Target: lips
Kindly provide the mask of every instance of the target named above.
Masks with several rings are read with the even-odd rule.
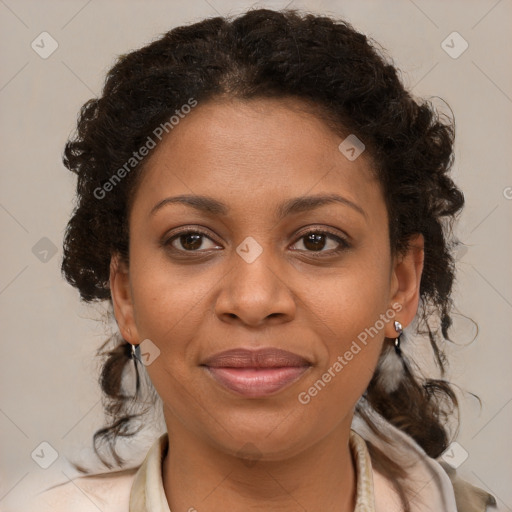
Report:
[[[205,360],[202,365],[213,379],[225,388],[241,396],[256,398],[272,395],[288,387],[299,379],[312,366],[311,362],[301,356],[284,350],[272,348],[258,350],[236,349],[219,353]]]
[[[267,368],[290,367],[306,366],[311,364],[308,360],[298,355],[288,351],[274,348],[269,348],[265,349],[254,350],[242,349],[236,349],[230,350],[216,354],[206,360],[201,364],[211,367],[253,368]]]

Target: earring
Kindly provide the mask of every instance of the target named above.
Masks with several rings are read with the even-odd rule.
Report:
[[[376,374],[376,378],[378,385],[384,389],[387,393],[391,393],[397,390],[405,374],[404,367],[404,361],[401,348],[401,339],[403,332],[403,328],[400,322],[396,321],[395,320],[394,325],[397,332],[397,336],[394,341],[393,346],[388,345],[384,348],[383,353],[379,361]]]
[[[134,361],[135,365],[137,362],[137,360],[140,360],[140,346],[138,345],[132,344],[131,347],[131,357]]]
[[[397,331],[398,335],[394,342],[394,346],[396,354],[401,357],[402,355],[400,345],[400,338],[403,332],[403,328],[400,322],[396,321],[394,322],[395,330]]]

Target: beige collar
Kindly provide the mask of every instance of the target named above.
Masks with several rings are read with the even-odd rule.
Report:
[[[162,478],[162,464],[168,449],[169,443],[168,434],[166,433],[160,436],[151,447],[144,461],[136,473],[130,493],[129,512],[171,512],[165,494]],[[375,512],[373,484],[371,460],[364,439],[351,429],[349,440],[349,445],[356,464],[356,477],[357,483],[355,512]]]

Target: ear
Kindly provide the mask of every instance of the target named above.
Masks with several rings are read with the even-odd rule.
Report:
[[[400,322],[404,328],[411,323],[417,312],[420,294],[419,293],[424,261],[424,239],[423,234],[419,233],[412,236],[409,240],[409,247],[407,251],[404,255],[400,255],[394,258],[391,280],[391,292],[390,305],[396,312],[394,319]],[[396,338],[396,332],[393,321],[386,324],[386,337],[391,338]],[[400,303],[401,309],[396,305]]]
[[[121,258],[118,253],[112,255],[110,265],[110,288],[115,317],[121,334],[125,340],[133,344],[139,343],[139,338],[134,316],[134,309],[130,284],[129,270],[127,265]]]

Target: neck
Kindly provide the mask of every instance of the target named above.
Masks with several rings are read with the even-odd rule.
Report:
[[[163,481],[166,497],[171,510],[214,512],[224,509],[227,503],[233,511],[252,510],[273,510],[283,512],[302,510],[314,511],[352,512],[355,506],[356,484],[355,468],[349,446],[350,419],[314,445],[288,457],[277,460],[269,460],[262,454],[250,460],[229,454],[188,431],[178,422],[167,418],[169,437],[169,450],[163,462]]]

